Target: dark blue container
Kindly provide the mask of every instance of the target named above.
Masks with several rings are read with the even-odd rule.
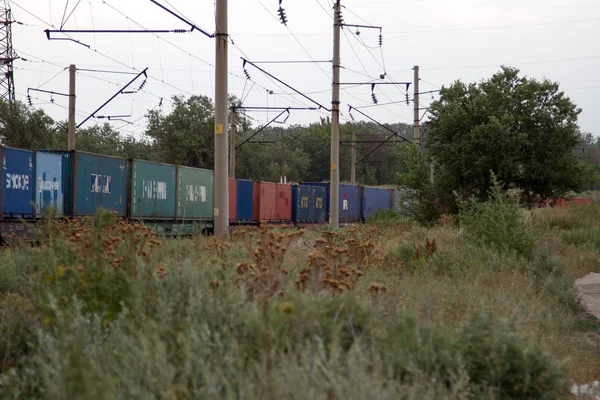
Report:
[[[339,195],[339,222],[348,223],[360,222],[362,218],[362,189],[360,186],[348,184],[340,184]]]
[[[100,207],[114,212],[119,216],[125,216],[127,209],[129,169],[128,161],[120,158],[76,151],[62,151],[63,161],[63,174],[65,206],[65,215],[72,216],[94,216]]]
[[[244,222],[253,221],[253,212],[254,190],[254,182],[250,180],[245,180],[237,179],[237,221]]]
[[[314,206],[312,217],[312,222],[327,222],[328,218],[327,208],[329,199],[328,194],[328,187],[313,187],[313,200],[311,204]]]
[[[63,166],[63,155],[38,151],[36,154],[35,170],[36,168],[36,184],[35,195],[36,217],[42,217],[44,212],[49,208],[53,208],[55,217],[60,217],[63,215],[64,205]]]
[[[35,184],[35,171],[34,167],[35,155],[33,151],[1,146],[0,149],[0,154],[2,165],[2,171],[1,178],[2,186],[0,200],[3,218],[33,218],[35,215],[34,198]]]
[[[389,189],[378,188],[370,187],[364,187],[363,206],[363,217],[366,221],[371,218],[375,215],[378,210],[388,210],[390,206],[390,198],[389,200],[390,193]]]
[[[328,219],[329,215],[329,183],[315,182],[302,182],[301,185],[306,186],[317,187],[326,189],[325,190],[325,201],[324,206],[326,214],[326,220]]]
[[[346,223],[361,222],[361,209],[362,202],[361,189],[358,185],[344,184],[339,184],[339,222]],[[322,188],[326,190],[325,197],[325,209],[326,215],[325,220],[327,221],[329,217],[329,183],[309,182],[303,182],[302,185],[312,186],[318,188]]]
[[[308,222],[315,223],[327,221],[327,212],[326,207],[327,191],[326,187],[302,185],[296,185],[292,187],[292,220],[296,222]]]

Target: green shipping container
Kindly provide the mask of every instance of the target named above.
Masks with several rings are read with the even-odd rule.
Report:
[[[209,170],[178,166],[177,169],[177,218],[180,220],[211,220],[213,216],[213,171]]]
[[[130,214],[132,218],[154,220],[152,219],[175,220],[176,196],[176,167],[173,165],[162,164],[136,160],[131,160],[131,175]]]

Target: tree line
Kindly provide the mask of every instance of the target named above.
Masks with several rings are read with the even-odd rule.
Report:
[[[365,122],[348,122],[341,125],[340,138],[345,142],[340,149],[340,176],[342,181],[350,180],[352,133],[356,133],[357,160],[367,159],[357,164],[357,183],[369,185],[400,184],[413,190],[415,203],[427,208],[430,220],[437,218],[441,212],[456,211],[457,197],[486,199],[493,175],[507,189],[518,189],[525,199],[556,197],[587,189],[599,189],[597,176],[600,163],[600,139],[590,133],[582,133],[576,123],[581,110],[559,89],[559,83],[522,77],[517,69],[505,67],[488,79],[474,83],[454,82],[441,90],[439,99],[431,104],[422,147],[418,150],[411,145],[412,126],[400,123],[388,125],[399,137],[381,145],[391,134],[379,125]],[[77,130],[77,149],[96,153],[211,169],[214,161],[214,104],[207,96],[173,96],[171,112],[149,111],[146,117],[146,131],[139,137],[122,135],[108,124],[91,126]],[[236,151],[236,178],[279,182],[282,166],[282,138],[285,143],[285,174],[290,182],[313,181],[321,182],[329,180],[331,124],[329,118],[321,118],[319,122],[306,125],[270,126]],[[31,108],[20,102],[0,104],[0,139],[3,144],[24,148],[65,149],[67,142],[65,122],[52,120],[43,110]],[[239,113],[236,119],[237,129],[236,143],[240,144],[258,129],[245,114]],[[436,169],[434,183],[429,180],[430,164]],[[239,100],[232,96],[229,100],[231,106],[239,106]]]
[[[172,101],[172,110],[165,114],[155,111],[148,111],[145,133],[139,137],[121,134],[109,124],[97,124],[76,130],[76,146],[78,150],[101,154],[210,169],[214,167],[214,106],[211,99],[205,96],[173,96]],[[269,126],[251,140],[242,145],[236,152],[236,178],[272,181],[280,181],[282,156],[282,132],[284,145],[284,167],[287,180],[292,182],[311,181],[323,182],[329,179],[331,124],[329,118],[322,118],[319,122],[304,126],[296,125],[283,127]],[[0,106],[0,139],[4,145],[33,149],[67,149],[66,122],[55,121],[42,110],[29,107],[20,101],[10,105],[4,101]],[[364,161],[357,165],[357,182],[370,185],[397,184],[396,173],[404,170],[404,161],[407,147],[398,143],[386,143]],[[384,141],[390,133],[373,123],[358,122],[342,124],[340,135],[342,141],[351,141],[352,131],[356,132],[357,140]],[[251,125],[249,118],[238,112],[236,141],[239,145],[260,127]],[[344,143],[340,150],[340,167],[341,179],[350,180],[351,158],[351,143]],[[373,150],[380,143],[357,143],[357,162]],[[413,128],[405,124],[394,124],[389,126],[409,140]],[[231,105],[237,104],[237,98],[231,97]]]

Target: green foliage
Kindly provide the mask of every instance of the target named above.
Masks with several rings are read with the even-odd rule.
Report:
[[[1,99],[0,104],[0,143],[5,145],[22,148],[53,148],[58,142],[58,134],[59,128],[53,119],[46,115],[44,111],[28,107],[20,101],[10,102]]]
[[[574,312],[578,313],[582,311],[582,306],[578,299],[573,286],[573,280],[565,275],[564,267],[560,261],[553,257],[546,251],[541,251],[536,257],[528,266],[534,284],[539,292],[543,295],[547,295],[551,298],[554,298],[558,303]]]
[[[186,99],[182,96],[173,96],[173,108],[169,115],[164,116],[156,112],[149,113],[146,134],[160,144],[160,158],[162,162],[200,168],[212,169],[214,165],[214,106],[211,99],[205,96],[192,96]]]
[[[430,182],[430,162],[427,154],[421,151],[417,146],[413,145],[406,154],[406,165],[407,171],[396,175],[400,185],[410,189],[404,193],[401,201],[408,205],[406,212],[409,215],[422,225],[427,226],[431,226],[437,222],[444,213],[456,211],[456,203],[450,188],[452,180],[451,178],[442,167],[436,164],[436,173],[434,183]]]
[[[295,291],[301,263],[286,257],[285,297],[276,296],[267,301],[249,301],[236,267],[239,251],[211,256],[206,246],[226,248],[234,243],[220,239],[174,240],[159,245],[160,251],[144,253],[143,243],[153,243],[153,237],[138,227],[117,223],[102,213],[92,220],[55,226],[42,234],[40,249],[5,249],[0,252],[0,288],[3,292],[0,326],[12,341],[15,333],[24,337],[12,349],[0,341],[0,350],[9,355],[11,369],[0,376],[3,398],[69,398],[314,398],[327,397],[357,399],[374,396],[393,399],[516,398],[563,398],[567,387],[563,368],[514,324],[476,312],[456,326],[416,315],[416,310],[396,305],[391,293],[381,293],[375,302],[364,287],[333,296],[327,291]],[[411,261],[417,252],[409,243],[396,252]],[[236,240],[258,244],[247,234]],[[436,253],[427,258],[428,264],[440,259]],[[7,290],[21,293],[8,299]],[[302,246],[302,239],[289,246]]]
[[[532,258],[534,241],[521,218],[521,211],[516,199],[503,191],[502,186],[492,172],[491,177],[491,186],[489,190],[489,200],[484,202],[472,201],[459,201],[460,213],[458,217],[460,224],[465,230],[466,235],[472,242],[491,247],[500,251],[516,252],[520,256],[527,258]]]
[[[558,197],[569,191],[579,191],[589,177],[589,169],[576,158],[572,149],[581,141],[576,119],[580,111],[572,101],[559,90],[558,84],[547,80],[539,81],[520,76],[517,69],[503,67],[501,71],[481,83],[467,85],[459,81],[447,88],[442,88],[442,98],[430,107],[431,119],[427,124],[428,134],[427,146],[433,157],[448,170],[454,181],[452,189],[462,194],[475,194],[481,198],[486,198],[491,181],[490,171],[494,172],[506,187],[512,186],[522,189],[526,196]]]

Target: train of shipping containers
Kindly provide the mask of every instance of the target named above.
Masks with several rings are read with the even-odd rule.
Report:
[[[254,182],[249,180],[237,179],[237,194],[236,217],[236,222],[243,223],[248,223],[253,221],[254,199]]]
[[[130,217],[134,219],[159,220],[175,220],[176,198],[176,166],[137,160],[131,160],[131,172],[129,205]]]
[[[189,167],[177,166],[177,220],[186,221],[206,221],[213,219],[213,171],[211,170],[193,168]]]
[[[339,223],[353,223],[360,222],[362,218],[362,189],[359,185],[345,184],[339,184]],[[326,197],[325,206],[327,217],[329,217],[329,183],[324,183],[305,182],[301,183],[304,185],[327,188],[326,189],[327,196]]]
[[[35,153],[32,151],[2,146],[0,148],[0,157],[2,161],[2,171],[1,176],[2,187],[0,195],[1,211],[2,218],[35,218],[34,198],[35,182]]]
[[[390,189],[365,186],[363,189],[363,217],[365,221],[372,218],[376,214],[378,210],[386,210],[390,208]]]
[[[292,218],[294,222],[309,223],[323,223],[327,221],[327,211],[326,207],[327,195],[327,188],[318,186],[294,185],[292,189]]]
[[[230,178],[228,182],[229,200],[228,206],[229,212],[229,221],[232,222],[237,219],[237,181]]]
[[[78,151],[51,151],[50,154],[60,154],[62,158],[63,176],[64,215],[72,217],[85,216],[94,216],[100,207],[113,212],[118,216],[126,216],[129,185],[129,164],[127,160],[116,157],[100,155]]]

